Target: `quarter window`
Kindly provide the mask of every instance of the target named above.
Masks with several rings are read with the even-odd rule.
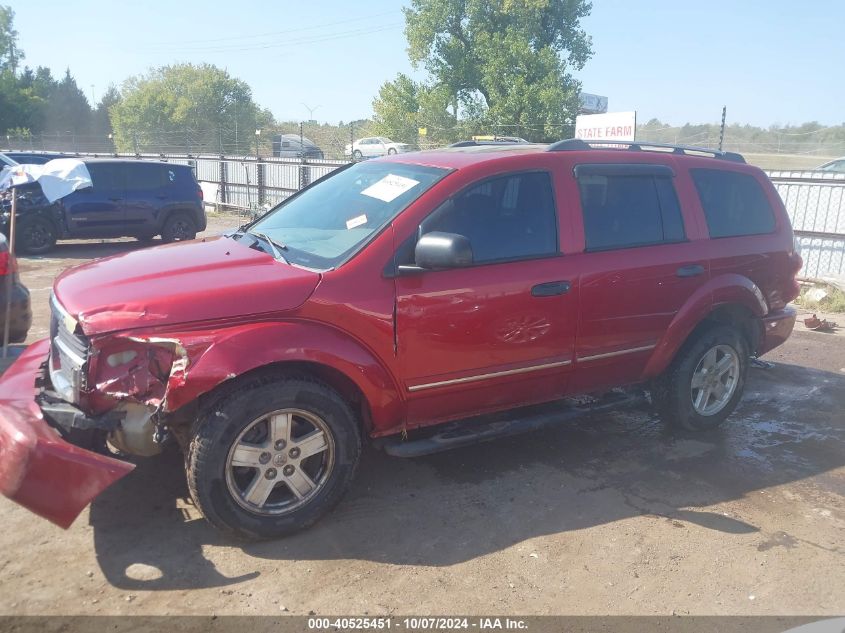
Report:
[[[692,169],[691,173],[703,207],[710,235],[713,238],[772,233],[776,229],[773,211],[759,182],[751,175],[722,170],[708,169]]]
[[[462,192],[444,204],[423,222],[420,228],[420,234],[438,231],[461,234],[468,238],[472,246],[474,263],[484,263],[549,256],[558,253],[556,211],[550,177],[547,172],[527,172],[489,179]]]
[[[683,241],[685,237],[682,215],[671,177],[671,170],[655,166],[651,171],[646,164],[631,170],[619,165],[617,170],[610,165],[579,165],[576,170],[584,222],[586,250],[605,250]]]

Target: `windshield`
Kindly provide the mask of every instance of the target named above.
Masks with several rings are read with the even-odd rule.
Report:
[[[318,269],[333,268],[347,259],[406,207],[449,172],[445,169],[401,163],[377,162],[357,164],[338,172],[279,205],[266,216],[249,227],[248,232],[264,234],[283,249],[283,257],[291,263]]]

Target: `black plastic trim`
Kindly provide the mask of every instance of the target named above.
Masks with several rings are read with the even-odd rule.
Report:
[[[591,163],[587,164],[578,164],[573,169],[574,176],[577,178],[584,176],[596,175],[607,176],[641,176],[664,177],[671,178],[675,176],[674,170],[667,165],[655,164],[625,163],[620,164],[602,163]]]

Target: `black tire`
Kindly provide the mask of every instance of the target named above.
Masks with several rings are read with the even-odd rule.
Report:
[[[57,237],[55,225],[47,218],[36,215],[36,216],[20,218],[16,231],[17,235],[16,239],[19,250],[24,254],[37,255],[49,252],[56,245]]]
[[[179,212],[171,214],[166,220],[161,232],[162,240],[166,243],[191,240],[196,237],[197,229],[196,222],[187,214]]]
[[[685,344],[664,374],[653,383],[651,393],[654,406],[665,423],[690,431],[706,431],[718,427],[734,411],[742,396],[748,367],[749,349],[746,339],[737,329],[727,326],[715,326],[701,331]],[[702,390],[693,387],[693,379],[697,369],[703,370],[706,356],[712,352],[714,359],[731,361],[723,350],[732,350],[737,363],[737,368],[726,370],[734,374],[735,383],[730,388],[725,402],[720,405],[712,394],[704,393],[705,405],[713,398],[714,411],[698,410],[694,398],[698,399]],[[711,377],[703,380],[720,380],[723,385],[731,380],[722,381],[711,372]],[[700,373],[697,380],[702,380]]]
[[[363,156],[360,150],[354,150],[352,154],[354,160],[361,160]]]
[[[388,151],[388,155],[395,155],[397,152],[398,151],[394,148],[389,148]]]
[[[331,387],[307,377],[264,376],[230,389],[201,411],[186,457],[186,467],[189,491],[197,506],[209,522],[228,535],[253,540],[283,537],[311,525],[336,505],[345,493],[354,477],[361,451],[360,431],[354,415],[345,401]],[[324,423],[329,448],[307,459],[319,458],[326,464],[331,451],[331,465],[318,477],[307,472],[306,460],[295,464],[312,479],[306,480],[316,486],[309,497],[294,500],[294,489],[285,473],[293,465],[284,463],[300,439],[289,435],[289,444],[277,453],[269,435],[258,449],[272,455],[256,470],[229,465],[237,446],[242,446],[243,434],[253,432],[269,414],[282,410],[298,410],[317,417]],[[267,497],[268,511],[247,508],[247,491],[258,482],[271,477],[259,468],[272,469],[274,482]],[[268,508],[274,495],[283,499],[288,496],[296,507]],[[234,477],[245,477],[243,495],[236,496],[238,485]],[[266,432],[272,429],[267,421]],[[290,422],[291,429],[298,422]]]

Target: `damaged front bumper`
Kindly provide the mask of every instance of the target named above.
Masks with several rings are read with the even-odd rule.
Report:
[[[49,340],[42,340],[30,346],[0,378],[0,490],[4,495],[35,513],[64,528],[69,527],[82,510],[107,487],[130,472],[135,465],[85,450],[63,440],[57,431],[49,425],[35,399],[37,394],[36,380],[41,376],[42,367],[50,348]]]

